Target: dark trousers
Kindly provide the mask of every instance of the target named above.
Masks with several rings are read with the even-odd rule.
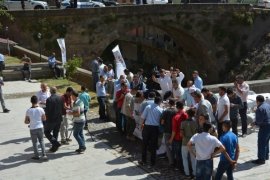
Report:
[[[31,79],[31,68],[22,68],[21,70],[23,77],[24,80],[27,76],[27,72],[29,74],[28,78],[29,77],[28,79]]]
[[[196,169],[196,180],[211,180],[211,178],[213,170],[213,160],[211,159],[207,160],[197,160]]]
[[[218,133],[218,139],[220,139],[220,135],[221,136],[223,132],[222,127],[222,121],[221,123],[219,122],[217,123]]]
[[[136,126],[135,121],[133,118],[126,116],[125,115],[126,124],[126,128],[127,134],[128,136],[132,136]]]
[[[145,0],[141,1],[144,3],[142,4],[147,4],[147,1]]]
[[[238,118],[231,118],[232,130],[233,133],[237,136],[238,136],[238,132],[237,128],[238,122]]]
[[[57,78],[61,76],[61,72],[60,68],[56,65],[53,66],[51,65],[48,66],[53,70],[55,78]]]
[[[183,167],[182,154],[181,149],[182,145],[182,141],[176,141],[174,140],[172,144],[172,153],[173,157],[175,160],[175,167],[181,169],[181,170],[185,169]]]
[[[119,118],[121,110],[121,108],[120,110],[117,106],[117,102],[115,100],[113,103],[113,107],[115,111],[116,117],[115,121],[116,127],[120,132],[121,128],[121,127],[119,123]]]
[[[232,165],[227,161],[220,161],[218,165],[217,172],[215,178],[215,180],[221,180],[224,172],[226,172],[227,176],[227,180],[233,180],[233,172]]]
[[[142,132],[143,141],[142,148],[142,160],[145,164],[146,163],[147,155],[147,150],[149,150],[151,155],[151,165],[154,165],[156,161],[156,152],[158,145],[158,140],[159,128],[160,127],[156,126],[145,125]]]
[[[243,106],[245,106],[241,109],[239,109],[239,113],[241,118],[242,130],[242,134],[247,134],[247,102],[243,102]]]
[[[106,118],[106,106],[105,101],[106,97],[105,96],[101,96],[96,99],[98,99],[99,107],[99,115],[100,117],[99,116],[100,119],[105,120]]]
[[[121,113],[121,108],[117,108],[117,113],[116,126],[120,132],[126,133],[126,120],[125,116]]]
[[[61,123],[61,122],[52,123],[50,122],[46,122],[45,127],[44,133],[46,137],[51,143],[53,147],[58,146],[60,146],[60,143],[57,141],[60,127]]]
[[[87,116],[87,114],[88,110],[84,110],[85,122],[85,127],[88,127]]]
[[[92,72],[92,78],[93,88],[95,92],[96,90],[96,84],[99,80],[99,73],[98,72],[94,72],[93,74]]]
[[[260,126],[258,134],[258,159],[263,160],[268,160],[269,158],[269,147],[270,131],[270,124],[268,125]]]

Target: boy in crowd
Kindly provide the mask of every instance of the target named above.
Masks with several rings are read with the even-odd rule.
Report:
[[[26,113],[25,120],[25,124],[31,124],[29,125],[30,129],[30,133],[33,145],[34,152],[34,156],[31,158],[34,160],[38,160],[40,159],[38,151],[38,147],[37,140],[40,143],[42,152],[42,158],[43,160],[47,160],[48,159],[45,152],[45,147],[43,137],[44,130],[42,121],[45,121],[46,119],[44,109],[38,106],[38,100],[37,96],[32,96],[31,99],[32,107],[27,110]]]
[[[223,173],[226,172],[228,180],[233,180],[233,170],[238,159],[239,155],[239,146],[237,137],[234,133],[230,131],[231,126],[231,122],[229,121],[224,121],[222,124],[222,128],[223,132],[222,137],[221,135],[220,140],[223,146],[225,147],[226,151],[232,160],[234,160],[234,162],[232,163],[226,159],[225,155],[223,154],[221,154],[220,159],[219,166],[218,164],[217,172],[215,178],[215,180],[221,180],[222,178]]]

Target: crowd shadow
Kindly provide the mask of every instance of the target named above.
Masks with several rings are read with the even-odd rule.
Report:
[[[117,158],[106,162],[106,164],[113,165],[124,164],[130,161],[126,158],[122,156],[118,157]]]
[[[48,153],[47,155],[49,160],[48,161],[36,160],[32,160],[31,157],[33,157],[33,154],[17,153],[4,159],[1,159],[0,161],[1,165],[0,167],[0,171],[4,170],[18,167],[22,165],[24,165],[30,163],[35,163],[39,164],[42,163],[46,163],[50,161],[64,157],[76,155],[79,155],[73,151],[69,152],[57,153],[59,152],[53,153]]]
[[[31,140],[31,138],[29,137],[26,137],[22,138],[14,139],[0,143],[0,145],[14,144],[18,144],[25,143]]]
[[[127,167],[119,169],[119,168],[113,170],[109,172],[105,173],[105,176],[120,176],[124,175],[129,176],[136,176],[146,174],[148,173],[144,171],[139,169],[135,170],[137,169],[134,169],[138,167],[134,166],[130,166],[132,167]]]

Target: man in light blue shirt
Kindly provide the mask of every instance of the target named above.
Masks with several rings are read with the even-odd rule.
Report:
[[[203,87],[203,81],[199,75],[198,71],[193,71],[193,75],[192,73],[194,81],[194,83],[195,87],[201,90]]]
[[[148,105],[154,104],[154,100],[156,96],[155,92],[150,92],[148,95],[148,99],[144,100],[141,104],[140,109],[140,114],[144,114],[143,113],[145,109]]]
[[[2,70],[6,69],[5,68],[5,61],[4,63],[5,60],[4,55],[0,53],[0,76],[4,76],[2,74]]]
[[[142,165],[146,164],[147,149],[148,150],[149,150],[151,154],[151,165],[148,167],[154,166],[156,161],[156,152],[158,145],[158,138],[160,121],[161,115],[163,111],[163,110],[160,106],[161,100],[162,102],[161,97],[155,97],[154,103],[147,106],[143,112],[142,116],[140,117],[142,118],[144,123],[142,124],[143,128],[142,134],[143,140],[142,155],[142,159],[143,160],[138,163]]]
[[[192,107],[196,104],[195,103],[193,96],[191,94],[195,92],[196,91],[196,87],[194,86],[192,81],[190,80],[188,81],[187,82],[187,88],[185,88],[185,89],[182,100],[184,101],[182,102],[186,104],[186,106],[191,107]]]
[[[99,119],[102,120],[106,120],[106,106],[105,102],[106,98],[106,93],[105,80],[103,76],[100,76],[100,80],[98,81],[96,85],[96,89],[97,97],[99,105],[99,117],[100,115]]]
[[[79,94],[79,99],[83,102],[84,106],[85,123],[85,128],[87,131],[88,126],[87,119],[87,113],[89,109],[89,106],[91,98],[86,90],[86,87],[85,86],[81,86],[81,91],[82,91],[80,95]]]

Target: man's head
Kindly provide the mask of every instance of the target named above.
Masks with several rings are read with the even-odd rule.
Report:
[[[264,96],[260,95],[259,94],[256,98],[257,107],[258,106],[261,104],[265,101]]]
[[[30,100],[30,101],[33,105],[38,103],[38,99],[37,96],[33,95]]]
[[[177,101],[176,103],[176,107],[178,110],[182,110],[184,108],[184,104],[180,101]]]
[[[125,75],[129,75],[130,71],[127,69],[124,70]]]
[[[164,77],[165,75],[165,70],[164,69],[160,69],[159,73],[160,71],[160,77]]]
[[[229,87],[227,90],[227,95],[230,99],[234,94],[233,88]]]
[[[45,83],[41,83],[40,87],[42,92],[46,92],[47,90],[47,84]]]
[[[112,68],[113,70],[113,65],[111,64],[109,64],[108,66],[108,70],[109,72]]]
[[[143,74],[143,72],[144,72],[142,68],[140,68],[140,70],[139,68],[137,73],[139,76]]]
[[[127,83],[121,83],[121,89],[122,91],[126,91],[128,88]]]
[[[99,65],[103,64],[103,60],[99,57],[97,58]]]
[[[222,128],[223,132],[226,132],[230,130],[231,126],[231,122],[228,120],[224,121],[222,123]]]
[[[159,96],[155,97],[154,102],[154,103],[159,105],[162,101],[161,97],[157,97]]]
[[[55,52],[52,52],[52,56],[55,57]]]
[[[108,72],[108,66],[105,65],[103,68],[104,73],[105,72]]]
[[[139,76],[136,74],[134,74],[133,79],[134,82],[137,83],[139,82]]]
[[[211,131],[212,127],[213,126],[209,123],[204,123],[203,126],[203,132],[208,132],[209,133]]]
[[[120,75],[119,79],[120,81],[125,80],[125,76],[124,75]]]
[[[199,125],[202,126],[203,126],[203,124],[207,122],[209,119],[209,115],[207,114],[200,114],[199,117]]]
[[[78,97],[79,95],[77,91],[75,90],[73,90],[71,94],[71,97],[74,102]]]
[[[238,84],[242,84],[244,81],[244,76],[242,75],[237,75],[235,79],[237,83]]]
[[[171,75],[173,78],[177,77],[177,73],[178,74],[176,70],[173,70],[171,74]]]
[[[204,88],[201,90],[201,94],[202,93],[204,97],[208,97],[208,96],[210,92],[210,90],[206,88]]]
[[[224,96],[225,95],[227,90],[226,87],[222,86],[220,86],[219,89],[219,94],[220,96]]]
[[[194,70],[192,74],[193,78],[195,78],[199,76],[199,74],[197,70]]]
[[[105,80],[104,76],[100,75],[100,82],[104,82]]]
[[[194,101],[197,103],[198,103],[202,100],[202,96],[201,92],[197,91],[196,90],[193,94]]]
[[[173,99],[169,99],[169,102],[168,103],[170,107],[174,107],[175,105],[175,101]]]
[[[150,92],[148,95],[149,100],[150,99],[154,99],[156,96],[155,92]]]
[[[187,86],[188,88],[192,86],[193,85],[193,81],[192,80],[188,80],[187,82]]]
[[[81,86],[81,91],[84,92],[87,90],[85,86]]]
[[[66,90],[66,94],[67,96],[71,96],[72,92],[74,91],[72,87],[68,87]]]
[[[195,109],[191,108],[187,110],[188,117],[190,118],[194,117],[196,112]]]
[[[57,90],[57,88],[55,87],[51,87],[50,89],[50,93],[53,95],[54,94],[56,94]]]

